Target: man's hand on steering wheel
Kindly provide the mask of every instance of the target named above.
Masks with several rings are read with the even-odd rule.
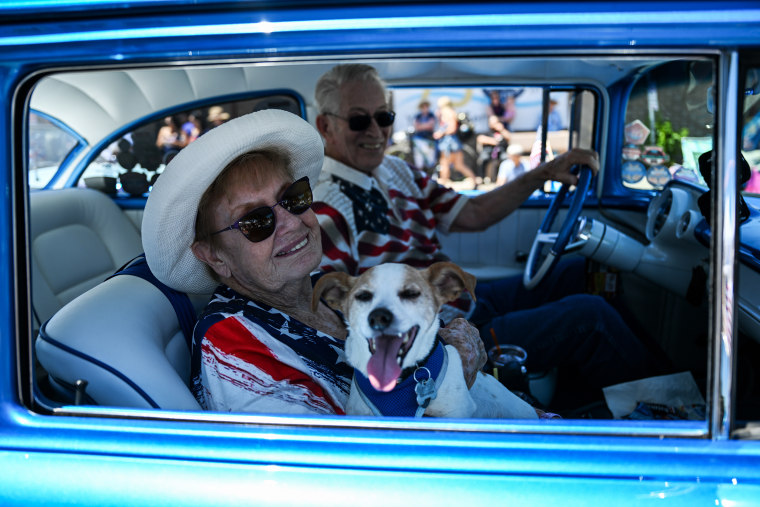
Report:
[[[564,184],[577,185],[578,181],[578,175],[571,172],[572,168],[578,166],[585,166],[591,169],[594,175],[598,174],[599,166],[599,156],[595,151],[587,149],[578,148],[574,148],[546,162],[535,169],[539,176],[545,181],[557,181]]]
[[[555,195],[537,232],[526,263],[523,279],[524,286],[529,289],[535,288],[551,270],[564,252],[578,248],[581,244],[577,242],[570,243],[593,176],[599,172],[599,159],[597,153],[591,150],[576,148],[538,167],[535,171],[540,171],[539,176],[546,180],[561,181],[563,185],[559,192]],[[576,186],[568,211],[558,232],[550,232],[561,205],[571,186]],[[541,261],[543,247],[552,247]],[[577,172],[572,170],[578,168]]]

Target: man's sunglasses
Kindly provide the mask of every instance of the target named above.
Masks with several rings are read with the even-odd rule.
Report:
[[[310,208],[312,204],[312,193],[309,182],[308,177],[303,177],[292,184],[285,190],[280,201],[271,206],[262,206],[247,213],[230,226],[211,234],[215,235],[229,230],[238,229],[250,242],[260,242],[271,236],[276,228],[276,221],[274,208],[278,205],[292,214],[300,215]]]
[[[365,114],[350,116],[348,119],[329,112],[324,114],[338,118],[348,122],[349,130],[356,131],[363,131],[370,127],[372,119],[373,118],[379,127],[383,128],[391,126],[395,119],[395,112],[391,111],[376,111],[373,115]]]

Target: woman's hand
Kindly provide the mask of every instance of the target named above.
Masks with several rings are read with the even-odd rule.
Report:
[[[484,345],[480,337],[478,330],[466,320],[462,318],[456,318],[449,323],[446,327],[439,330],[439,334],[444,341],[456,348],[461,358],[464,374],[468,389],[471,388],[475,381],[478,373],[486,363],[487,357]]]

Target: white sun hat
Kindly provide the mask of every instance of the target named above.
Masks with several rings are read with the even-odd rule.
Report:
[[[191,248],[195,235],[195,225],[200,199],[205,191],[227,165],[242,154],[255,150],[276,149],[288,157],[295,181],[306,175],[312,187],[316,184],[323,163],[324,151],[321,136],[308,122],[296,115],[282,110],[270,109],[252,113],[236,118],[210,130],[181,150],[166,167],[154,185],[145,206],[142,224],[142,242],[148,266],[159,281],[178,291],[197,294],[209,294],[218,284],[208,272],[204,264],[193,255]]]

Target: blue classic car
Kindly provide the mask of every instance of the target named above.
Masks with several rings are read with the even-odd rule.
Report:
[[[486,505],[760,505],[760,6],[755,2],[345,2],[20,0],[0,3],[0,182],[4,190],[0,212],[0,286],[0,505],[31,505]],[[600,392],[564,393],[565,406],[556,404],[566,384],[556,371],[526,372],[533,400],[563,417],[530,421],[219,413],[202,410],[188,388],[190,350],[168,296],[144,278],[111,275],[142,251],[140,231],[145,202],[167,162],[198,135],[231,118],[262,109],[285,109],[315,123],[314,86],[319,76],[338,62],[371,63],[388,84],[396,119],[390,152],[438,176],[434,149],[412,130],[418,103],[450,96],[458,111],[466,161],[478,176],[477,185],[454,173],[452,186],[472,196],[508,179],[506,145],[489,122],[488,102],[492,92],[515,101],[508,143],[528,169],[575,146],[591,148],[600,154],[601,170],[572,190],[548,183],[501,223],[479,233],[453,233],[439,238],[454,261],[482,281],[515,274],[534,286],[561,255],[587,259],[589,292],[621,301],[640,330],[672,364],[672,374],[609,387]],[[209,294],[188,294],[196,312],[207,302]],[[168,137],[161,127],[177,122]]]

